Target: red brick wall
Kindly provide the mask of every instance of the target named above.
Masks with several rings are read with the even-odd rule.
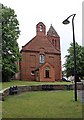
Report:
[[[60,37],[48,36],[48,38],[50,41],[55,47],[56,49],[60,50]],[[54,40],[54,44],[53,44],[53,40]],[[55,41],[56,41],[56,42],[55,43]]]
[[[35,80],[35,76],[33,76],[31,75],[31,71],[35,69],[37,66],[38,68],[39,63],[39,59],[40,51],[39,53],[37,52],[38,53],[34,52],[36,53],[32,52],[33,53],[30,52],[26,53],[28,52],[24,52],[22,53],[24,57],[22,58],[21,73],[21,79],[24,80],[31,80],[29,81],[34,80]],[[45,57],[45,62],[47,62],[51,64],[53,67],[54,65],[55,75],[55,80],[59,80],[60,78],[60,72],[59,72],[61,67],[59,66],[61,66],[60,59],[60,55],[56,55],[48,54],[46,52]]]

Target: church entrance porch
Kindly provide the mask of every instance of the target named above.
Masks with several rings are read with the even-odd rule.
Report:
[[[39,69],[35,69],[36,82],[37,81],[41,81],[50,82],[54,82],[55,80],[55,72],[54,68],[51,64],[47,63],[45,63],[41,65],[37,68]]]

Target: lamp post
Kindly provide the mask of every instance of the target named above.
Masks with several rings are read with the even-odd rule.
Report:
[[[76,54],[75,43],[75,39],[74,26],[74,18],[76,14],[73,14],[71,15],[61,23],[65,24],[69,24],[70,23],[69,18],[72,17],[73,17],[72,20],[72,25],[73,37],[73,41],[74,53],[74,76],[75,88],[75,101],[77,101],[77,84],[76,80],[77,76],[76,71]]]

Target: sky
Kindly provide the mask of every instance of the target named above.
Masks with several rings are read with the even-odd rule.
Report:
[[[57,33],[58,33],[60,37],[61,49],[61,55],[62,65],[63,65],[65,61],[64,57],[68,54],[67,51],[67,50],[70,46],[70,43],[73,42],[72,25],[72,17],[68,20],[70,20],[70,24],[66,25],[63,25],[62,23],[66,18],[72,14],[76,14],[75,18],[74,19],[75,37],[75,41],[80,45],[82,45],[82,0],[0,0],[0,3],[4,4],[5,6],[10,7],[15,10],[16,15],[17,13],[17,18],[19,22],[20,25],[19,26],[21,33],[19,39],[17,41],[19,45],[20,51],[22,47],[23,46],[34,37],[36,36],[36,26],[39,22],[43,22],[46,26],[46,34],[49,29],[51,24],[55,29]]]
[[[84,0],[82,3],[82,44],[84,47],[84,33],[83,35],[84,29],[84,21],[83,23],[84,19]]]

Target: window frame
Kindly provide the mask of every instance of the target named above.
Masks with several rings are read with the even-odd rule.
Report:
[[[45,55],[44,54],[40,54],[40,62],[39,60],[40,64],[43,64],[45,61]]]
[[[48,66],[46,66],[45,71],[45,78],[50,78],[50,67]]]

